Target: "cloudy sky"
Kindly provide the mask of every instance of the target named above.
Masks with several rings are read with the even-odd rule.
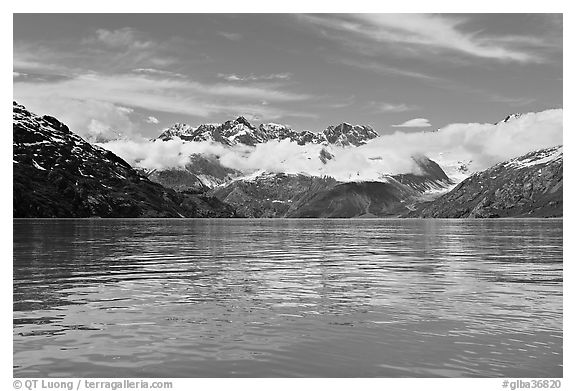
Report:
[[[14,99],[38,114],[50,113],[83,135],[114,131],[134,137],[152,137],[177,121],[195,125],[208,122],[221,122],[242,115],[255,122],[273,122],[289,124],[296,129],[321,130],[332,124],[346,122],[371,125],[381,134],[433,130],[454,123],[492,123],[513,112],[535,112],[562,107],[562,16],[557,14],[450,14],[446,15],[388,14],[179,14],[127,14],[105,15],[14,14]]]

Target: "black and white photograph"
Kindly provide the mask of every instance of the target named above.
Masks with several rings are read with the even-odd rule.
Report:
[[[169,389],[162,379],[253,378],[491,379],[491,389],[561,388],[564,374],[563,291],[563,14],[526,12],[446,13],[329,12],[325,12],[13,13],[12,150],[12,377],[25,389],[26,379],[139,379]],[[64,380],[46,384],[53,389],[67,389]]]

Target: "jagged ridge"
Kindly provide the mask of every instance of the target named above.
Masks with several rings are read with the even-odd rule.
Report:
[[[228,121],[222,124],[204,124],[197,127],[179,123],[163,130],[157,139],[165,141],[175,139],[198,142],[207,141],[218,142],[229,146],[237,144],[241,144],[253,146],[257,144],[275,140],[279,141],[288,140],[302,145],[309,144],[328,144],[340,146],[360,146],[379,135],[371,127],[363,125],[352,125],[345,123],[335,126],[330,126],[322,132],[296,131],[287,126],[273,123],[261,124],[257,127],[253,125],[243,117],[238,117],[237,119]]]
[[[69,130],[67,126],[51,116],[36,116],[14,101],[13,109],[13,217],[161,217],[234,216],[234,209],[215,198],[177,192],[150,181],[136,171],[126,162],[111,152],[91,144]]]

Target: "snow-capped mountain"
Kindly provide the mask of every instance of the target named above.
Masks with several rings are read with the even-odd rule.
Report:
[[[104,164],[110,177],[115,178],[126,179],[126,170],[130,168],[128,164],[112,153],[97,146],[90,145],[79,136],[71,132],[67,126],[53,117],[47,115],[40,117],[28,111],[21,105],[13,102],[13,164],[29,165],[41,171],[45,171],[62,166],[67,166],[73,171],[69,173],[93,178],[100,166],[96,162]],[[71,167],[70,162],[76,163]]]
[[[428,156],[440,165],[448,177],[456,184],[461,182],[476,172],[474,168],[474,161],[455,154],[454,151],[446,151],[441,153],[429,154]],[[525,113],[514,113],[508,115],[503,119],[493,124],[495,125],[509,123],[525,116]]]
[[[328,176],[314,176],[301,173],[297,174],[257,172],[247,176],[237,178],[227,184],[214,188],[211,193],[224,202],[233,206],[246,217],[342,217],[369,216],[393,216],[407,211],[407,205],[417,202],[424,194],[444,189],[451,184],[450,180],[436,163],[423,156],[416,156],[412,158],[419,169],[420,174],[383,175],[380,181],[358,181],[342,182]]]
[[[362,145],[374,138],[378,137],[378,134],[371,127],[362,125],[352,125],[347,123],[343,123],[336,126],[330,126],[323,132],[327,139],[328,143],[341,146],[347,146],[351,145],[356,146]]]
[[[430,203],[423,205],[409,215],[413,217],[533,217],[554,217],[563,215],[563,146],[557,146],[532,152],[517,158],[496,165],[484,171],[475,173],[457,185],[454,189]]]
[[[266,124],[262,124],[258,127],[262,132],[268,135],[267,141],[274,140],[282,141],[287,139],[300,145],[311,144],[327,144],[328,142],[325,136],[322,132],[315,133],[307,130],[299,131],[294,130],[288,126],[274,123],[268,123]]]
[[[523,116],[525,114],[521,113],[514,113],[507,116],[502,120],[495,123],[496,125],[509,122],[519,118]]]
[[[299,131],[294,130],[288,126],[274,123],[261,124],[257,127],[252,124],[244,117],[239,117],[234,120],[230,120],[220,124],[205,124],[195,127],[179,123],[163,130],[157,139],[165,141],[175,139],[196,142],[207,141],[218,142],[229,146],[239,144],[254,146],[259,143],[263,143],[274,140],[281,141],[287,139],[300,145],[309,144],[322,144],[340,146],[359,146],[379,136],[371,127],[363,125],[352,125],[345,123],[334,126],[330,126],[322,132],[312,132],[307,130]]]
[[[190,161],[182,168],[176,168],[160,170],[150,170],[140,169],[147,178],[164,186],[179,191],[192,191],[201,193],[230,181],[237,177],[242,176],[242,172],[226,167],[222,166],[216,156],[210,155],[194,154],[190,156]]]
[[[456,184],[459,183],[474,173],[474,172],[471,168],[473,162],[472,160],[459,158],[452,155],[451,152],[444,152],[431,155],[430,156],[431,159],[440,165],[443,170],[450,179],[450,180]]]
[[[469,162],[453,160],[452,165],[456,174],[443,170],[442,163],[450,162],[450,153],[444,154],[440,165],[425,156],[413,156],[414,173],[392,175],[378,172],[353,173],[353,177],[330,177],[321,170],[313,175],[295,172],[243,172],[224,166],[217,155],[195,154],[184,168],[159,171],[141,169],[137,171],[112,152],[89,143],[53,117],[35,115],[14,101],[13,108],[13,191],[14,217],[199,217],[245,216],[250,217],[343,217],[368,216],[456,217],[562,216],[563,162],[563,146],[540,150],[496,165],[482,172],[469,173]],[[228,145],[254,145],[272,140],[288,140],[303,144],[314,143],[301,158],[318,164],[320,168],[328,167],[340,158],[334,146],[359,146],[378,136],[370,127],[341,124],[317,133],[307,131],[297,132],[284,125],[270,123],[255,126],[242,117],[221,124],[205,124],[194,128],[180,123],[164,131],[160,140],[211,141]],[[458,175],[468,176],[451,191],[441,196],[453,185]]]
[[[188,141],[187,138],[192,138],[194,133],[198,127],[193,127],[189,125],[182,123],[177,123],[164,130],[157,138],[164,141],[172,139],[177,137]],[[191,142],[195,140],[190,139]]]
[[[13,212],[15,217],[181,217],[235,216],[233,209],[214,198],[180,193],[153,182],[142,176],[120,157],[109,151],[89,143],[74,133],[64,124],[55,118],[33,114],[14,101],[13,106]]]
[[[201,142],[206,141],[219,142],[227,145],[231,145],[229,141],[223,138],[220,133],[223,124],[211,123],[205,124],[195,127],[181,123],[177,123],[172,126],[163,130],[161,134],[156,138],[159,140],[166,141],[174,139],[178,139],[191,142]]]
[[[521,169],[534,166],[548,165],[561,166],[563,161],[563,145],[550,148],[544,149],[527,154],[517,158],[512,159],[504,163],[504,167],[511,167],[517,169]]]

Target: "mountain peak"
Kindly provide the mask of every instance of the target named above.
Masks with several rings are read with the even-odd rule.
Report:
[[[351,146],[349,145],[357,146],[362,145],[374,138],[378,137],[378,134],[370,126],[364,125],[354,125],[344,122],[335,126],[330,126],[323,132],[326,138],[329,143],[344,146]]]
[[[175,138],[185,139],[187,136],[191,136],[192,134],[197,128],[184,123],[177,123],[167,128],[163,129],[162,133],[157,138],[166,141]]]
[[[235,121],[237,122],[244,123],[249,123],[247,119],[243,116],[238,116]]]
[[[502,120],[496,123],[496,125],[509,122],[519,118],[523,116],[525,114],[521,113],[514,113],[507,116]]]
[[[232,121],[233,123],[240,124],[247,126],[249,128],[254,129],[255,127],[243,116],[239,116],[233,121]]]
[[[294,142],[300,145],[309,144],[331,144],[343,146],[357,146],[379,136],[370,126],[362,125],[352,125],[346,122],[334,126],[330,126],[322,132],[300,131],[293,130],[290,126],[276,123],[263,123],[257,127],[252,124],[243,116],[239,116],[235,119],[226,121],[222,124],[205,124],[195,127],[179,123],[163,130],[162,134],[157,138],[166,141],[176,137],[186,141],[212,141],[219,142],[229,145],[237,144],[254,145],[274,140],[278,141],[287,140]]]

